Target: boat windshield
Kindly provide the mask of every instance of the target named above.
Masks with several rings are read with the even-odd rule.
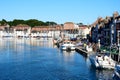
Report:
[[[67,42],[67,44],[70,44],[70,42]]]
[[[71,42],[64,42],[64,44],[71,44]]]

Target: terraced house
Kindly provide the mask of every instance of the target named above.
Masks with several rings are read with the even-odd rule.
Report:
[[[77,25],[72,22],[66,22],[65,24],[64,22],[63,30],[63,34],[65,37],[72,38],[76,37],[79,33],[79,26]]]
[[[97,44],[99,39],[100,41],[100,42],[102,50],[103,50],[104,47],[104,50],[108,52],[110,51],[112,52],[109,52],[115,54],[113,55],[118,57],[118,53],[120,53],[118,49],[119,49],[120,41],[120,14],[119,16],[118,12],[114,12],[112,17],[108,17],[108,15],[104,20],[103,18],[99,18],[95,21],[94,25],[91,30],[92,35],[91,33],[92,41],[92,42]]]
[[[60,35],[61,30],[61,26],[60,25],[56,25],[54,26],[37,26],[32,28],[31,31],[31,37],[34,38],[58,38]]]
[[[13,32],[13,28],[8,25],[2,25],[4,26],[0,26],[0,38],[7,37],[13,37],[14,36]]]
[[[27,25],[25,25],[19,24],[21,25],[13,26],[14,32],[14,37],[21,38],[26,38],[30,37],[30,35],[31,27]]]
[[[117,17],[116,25],[117,37],[117,39],[116,39],[119,47],[120,45],[120,16]]]

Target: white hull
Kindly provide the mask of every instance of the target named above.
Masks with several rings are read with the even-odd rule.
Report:
[[[115,65],[115,63],[110,57],[102,56],[101,57],[95,56],[90,56],[90,58],[91,64],[97,68],[108,69],[114,69]]]
[[[88,58],[90,59],[92,65],[97,68],[101,68],[101,65],[100,67],[98,63],[97,60],[94,60],[96,59],[92,57]]]
[[[75,47],[67,46],[63,46],[62,45],[61,50],[75,50]]]
[[[69,50],[67,51],[71,50],[75,50],[75,45],[73,44],[69,41],[65,41],[65,43],[64,41],[62,45],[61,43],[60,49],[63,50]]]

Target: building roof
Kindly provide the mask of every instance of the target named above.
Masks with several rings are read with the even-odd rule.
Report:
[[[48,31],[48,28],[44,27],[34,27],[30,30],[33,31],[37,31],[35,32],[40,31]]]
[[[80,24],[79,29],[85,29],[89,27],[86,25],[81,25]]]
[[[31,31],[37,31],[35,32],[40,31],[50,31],[61,30],[61,26],[59,25],[55,25],[57,26],[39,26],[33,27]]]
[[[68,22],[64,23],[63,29],[65,30],[69,30],[79,28],[77,25],[72,22]]]
[[[30,26],[26,25],[18,25],[13,28],[16,30],[25,30],[30,28]]]

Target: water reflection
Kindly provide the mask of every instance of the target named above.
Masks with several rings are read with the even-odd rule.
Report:
[[[111,76],[113,71],[106,70],[100,71],[97,70],[92,67],[90,62],[89,59],[90,58],[86,58],[74,51],[69,52],[63,51],[62,51],[54,46],[53,47],[52,39],[51,41],[45,40],[46,41],[39,40],[21,39],[9,39],[11,40],[3,39],[5,40],[0,40],[0,71],[1,75],[0,76],[0,80],[40,80],[112,80],[112,78]]]
[[[99,80],[112,80],[113,70],[97,70],[96,72],[96,76],[98,79]]]
[[[75,51],[62,51],[60,52],[64,54],[63,55],[67,57],[71,56],[72,57],[75,53]]]
[[[34,46],[49,47],[52,47],[53,45],[52,39],[50,40],[41,40],[37,39],[39,40],[29,39],[15,39],[16,43],[22,44],[26,44]]]
[[[11,58],[11,61],[14,61],[15,59],[19,61],[22,60],[20,61],[24,60],[26,53],[25,55],[26,51],[28,53],[32,53],[33,50],[33,52],[37,52],[37,51],[39,47],[46,48],[53,47],[52,43],[50,41],[46,41],[45,39],[45,41],[37,40],[23,39],[2,39],[4,40],[0,39],[0,54],[3,54],[1,55],[0,55],[1,59],[0,57],[1,63],[2,61],[5,62],[5,61],[9,62]],[[28,54],[27,56],[29,56]]]
[[[64,61],[66,62],[73,61],[74,63],[75,57],[74,59],[75,55],[75,51],[68,51],[70,52],[66,51],[61,51],[61,54],[64,56],[62,56]]]

